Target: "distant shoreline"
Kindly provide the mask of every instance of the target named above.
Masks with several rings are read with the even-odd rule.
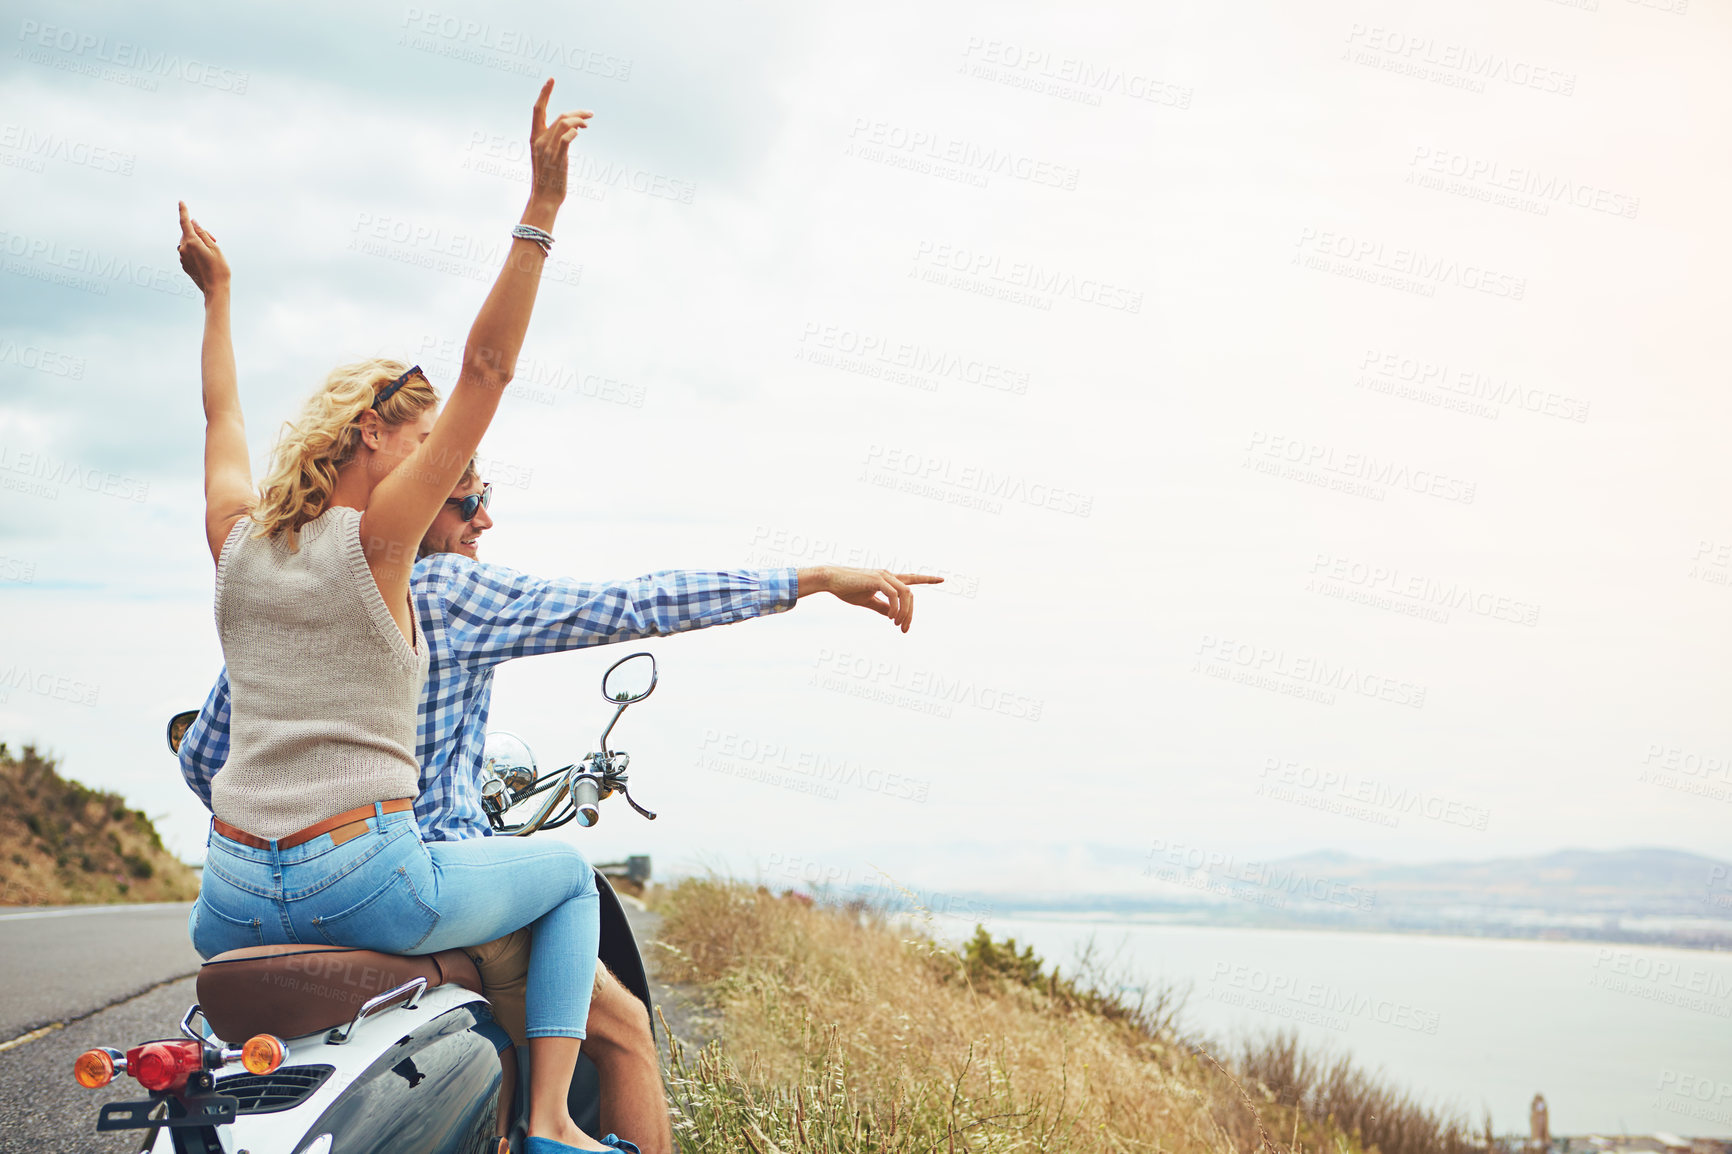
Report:
[[[1218,918],[1191,911],[1146,910],[1136,911],[1095,907],[991,906],[991,895],[977,895],[979,901],[990,907],[990,917],[1058,922],[1092,921],[1144,926],[1173,926],[1197,928],[1450,938],[1474,941],[1502,940],[1547,943],[1623,945],[1673,948],[1712,953],[1732,952],[1732,925],[1714,936],[1687,938],[1670,934],[1612,930],[1592,931],[1584,927],[1537,926],[1524,933],[1523,927],[1490,925],[1396,926],[1303,919],[1265,920]]]

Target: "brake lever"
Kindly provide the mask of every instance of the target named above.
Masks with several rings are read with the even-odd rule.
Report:
[[[644,808],[632,798],[623,778],[619,778],[617,782],[617,789],[631,806],[642,816],[649,820],[656,820],[657,814]]]

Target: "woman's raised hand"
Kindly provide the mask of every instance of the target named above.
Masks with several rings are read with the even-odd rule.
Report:
[[[547,108],[554,81],[551,77],[544,83],[532,114],[531,147],[533,177],[532,198],[556,206],[564,201],[566,190],[569,146],[594,113],[589,110],[578,110],[561,114],[550,123],[546,119]]]
[[[208,297],[214,289],[227,286],[230,280],[230,269],[213,236],[191,218],[184,202],[179,202],[179,215],[182,235],[177,249],[182,267],[204,294]]]

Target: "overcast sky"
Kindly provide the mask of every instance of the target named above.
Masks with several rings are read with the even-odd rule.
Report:
[[[184,197],[233,264],[235,341],[256,473],[281,423],[334,364],[373,354],[420,362],[443,390],[526,195],[523,144],[539,79],[555,76],[554,109],[592,108],[514,389],[482,447],[496,495],[483,559],[539,574],[621,579],[659,568],[854,563],[927,569],[951,580],[919,595],[911,634],[825,597],[780,618],[656,642],[662,685],[615,731],[653,825],[614,802],[581,844],[598,859],[648,851],[662,873],[705,863],[780,878],[866,879],[875,865],[923,889],[1139,890],[1149,861],[1178,852],[1244,862],[1324,849],[1409,861],[1646,845],[1732,855],[1732,542],[1725,349],[1732,17],[1702,0],[1044,6],[314,3],[5,6],[0,103],[0,739],[54,750],[70,777],[126,794],[186,857],[202,857],[205,816],[162,743],[168,715],[200,704],[220,665],[201,522],[200,302],[176,263],[175,201]],[[521,733],[550,768],[585,754],[605,719],[597,679],[621,648],[520,661],[497,675],[493,725]]]

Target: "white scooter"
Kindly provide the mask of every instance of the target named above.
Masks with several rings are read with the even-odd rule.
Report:
[[[84,1087],[99,1088],[124,1073],[150,1092],[146,1100],[107,1103],[100,1110],[96,1130],[143,1130],[141,1150],[170,1154],[435,1154],[496,1154],[500,1148],[496,1127],[502,1069],[499,1055],[510,1039],[495,1022],[473,962],[459,949],[417,957],[311,944],[252,946],[211,957],[198,971],[196,1003],[180,1022],[180,1036],[121,1049],[88,1050],[75,1060],[74,1076]],[[541,778],[526,745],[509,734],[489,734],[482,796],[490,823],[502,835],[521,836],[570,823],[596,825],[599,803],[617,791],[644,817],[655,818],[626,792],[629,754],[608,751],[607,738],[626,707],[649,696],[658,677],[653,655],[639,652],[617,661],[602,678],[603,696],[617,707],[594,754]],[[602,899],[600,961],[652,1011],[642,960],[617,895],[598,871]],[[572,1116],[589,1133],[599,1133],[599,1089],[593,1064],[582,1058],[568,1098]],[[526,1128],[526,1078],[519,1079],[511,1146],[521,1150]],[[169,722],[169,744],[173,750],[197,713],[184,713]]]

